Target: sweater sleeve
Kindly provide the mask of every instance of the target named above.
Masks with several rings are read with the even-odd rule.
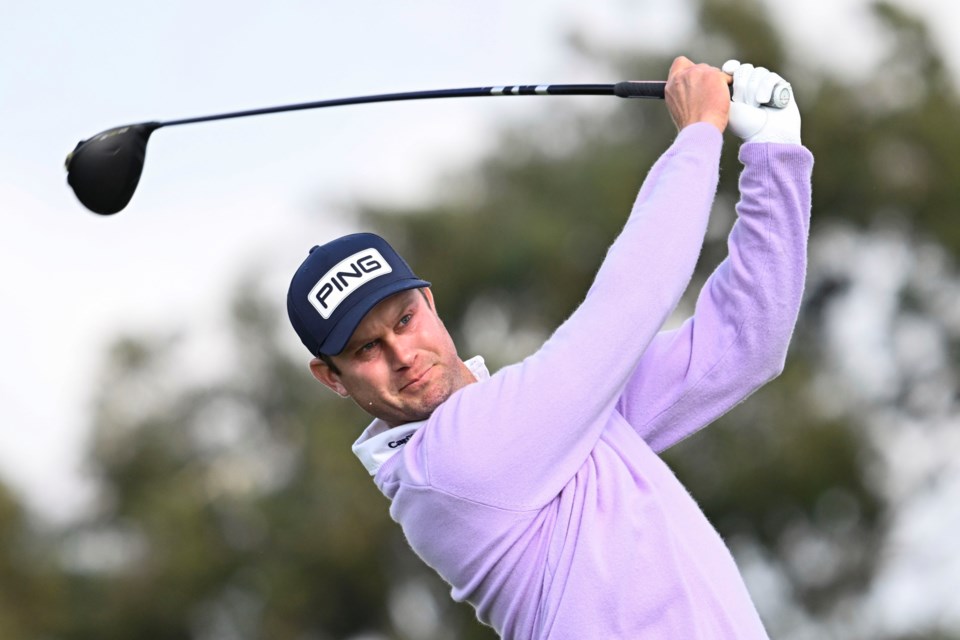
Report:
[[[737,206],[738,217],[728,238],[728,255],[707,281],[698,298],[694,315],[676,330],[659,334],[646,350],[619,403],[618,409],[655,451],[662,451],[711,422],[782,371],[801,301],[806,269],[806,254],[810,212],[812,156],[806,149],[797,145],[749,144],[742,146],[739,157],[745,168],[740,177],[740,200]]]
[[[584,301],[535,354],[484,381],[462,389],[436,410],[423,431],[419,451],[423,481],[461,497],[503,508],[520,509],[537,508],[555,496],[584,463],[599,438],[646,347],[677,304],[690,279],[700,252],[717,183],[722,136],[712,125],[701,123],[686,127],[650,170],[622,232],[611,246]]]

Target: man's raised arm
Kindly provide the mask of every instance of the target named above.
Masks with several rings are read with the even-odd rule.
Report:
[[[804,283],[810,210],[812,155],[800,145],[800,115],[794,100],[784,110],[760,106],[781,78],[765,69],[729,62],[723,69],[734,76],[734,101],[731,106],[730,129],[746,139],[739,156],[745,167],[741,177],[737,220],[728,238],[729,255],[710,277],[699,296],[694,315],[678,329],[657,335],[643,356],[617,408],[655,450],[662,451],[714,420],[781,372],[800,306]]]

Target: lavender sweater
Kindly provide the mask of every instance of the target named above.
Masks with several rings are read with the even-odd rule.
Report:
[[[390,514],[401,526],[413,550],[451,585],[453,599],[472,602],[480,620],[494,627],[505,639],[750,639],[767,637],[731,554],[695,502],[657,454],[720,416],[782,370],[804,283],[812,156],[801,145],[743,144],[738,219],[729,237],[729,254],[701,291],[694,316],[676,330],[659,331],[689,282],[700,251],[716,187],[722,136],[712,125],[702,123],[686,127],[650,171],[622,233],[610,249],[584,302],[534,355],[489,377],[480,361],[469,362],[480,380],[453,394],[428,420],[391,429],[375,420],[353,447],[391,503]]]

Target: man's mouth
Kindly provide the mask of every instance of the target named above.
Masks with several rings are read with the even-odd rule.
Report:
[[[408,391],[414,391],[427,382],[427,375],[433,367],[431,366],[404,384],[400,389],[401,392]]]

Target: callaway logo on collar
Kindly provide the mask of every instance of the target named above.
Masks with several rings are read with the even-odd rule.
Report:
[[[381,466],[401,449],[427,421],[414,422],[391,428],[381,421],[376,419],[352,446],[353,452],[360,460],[371,476],[375,475]]]
[[[382,465],[402,449],[419,429],[427,424],[427,420],[409,423],[392,428],[379,419],[374,419],[353,445],[352,450],[367,470],[371,476],[376,475]],[[476,356],[464,362],[479,382],[488,379],[490,375],[482,356]]]

